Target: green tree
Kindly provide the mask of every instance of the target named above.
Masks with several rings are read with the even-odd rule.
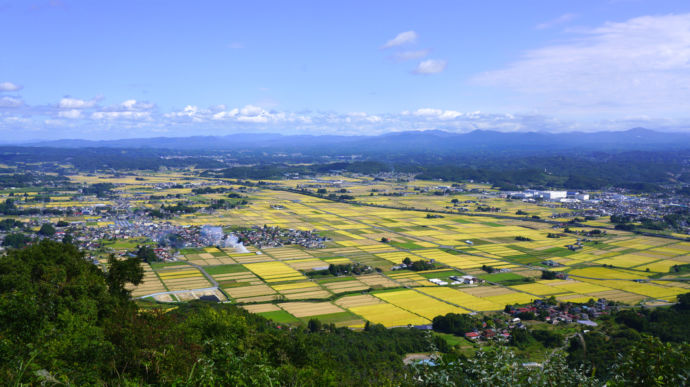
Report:
[[[12,233],[7,235],[4,239],[2,243],[3,246],[11,247],[16,249],[21,248],[27,245],[31,240],[31,238],[22,233]]]
[[[686,343],[681,344],[663,343],[656,337],[645,337],[625,353],[619,354],[618,360],[613,367],[613,386],[677,386],[686,385],[690,379],[690,346]]]
[[[313,333],[321,331],[322,327],[322,324],[320,320],[315,318],[313,318],[308,321],[308,330]]]
[[[129,283],[136,285],[140,284],[143,278],[144,271],[138,258],[132,258],[121,260],[116,259],[114,255],[110,255],[108,262],[109,267],[105,278],[111,293],[122,300],[128,300],[131,292],[124,287]]]
[[[136,253],[136,257],[141,260],[148,263],[152,262],[157,261],[157,257],[154,250],[151,246],[147,245],[143,245],[139,246]]]
[[[39,235],[41,235],[49,237],[53,236],[56,232],[56,231],[53,225],[49,223],[44,223],[41,227],[38,232]]]

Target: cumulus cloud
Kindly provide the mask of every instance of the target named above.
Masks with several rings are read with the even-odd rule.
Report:
[[[95,120],[128,120],[132,121],[143,120],[152,120],[153,112],[151,111],[155,108],[155,104],[144,102],[140,102],[131,98],[130,100],[126,100],[119,104],[109,106],[102,108],[97,111],[92,112],[90,117]]]
[[[534,28],[540,30],[552,28],[559,25],[564,24],[575,19],[577,16],[576,14],[566,13],[554,19],[539,24]]]
[[[3,82],[1,83],[0,84],[0,92],[9,92],[18,91],[22,89],[22,86],[15,84],[11,82]]]
[[[154,108],[155,104],[144,102],[138,101],[134,99],[130,99],[125,101],[120,104],[121,109],[128,111],[136,111],[149,110]]]
[[[384,49],[403,45],[416,42],[418,35],[415,31],[411,30],[409,31],[401,32],[395,37],[384,44],[381,48]]]
[[[638,17],[622,22],[608,22],[598,27],[571,31],[573,38],[568,41],[532,50],[525,53],[522,58],[502,69],[487,72],[474,77],[475,83],[511,89],[518,92],[522,101],[530,104],[527,108],[535,108],[555,114],[576,114],[585,113],[628,114],[642,112],[659,116],[670,114],[687,115],[690,98],[690,14],[670,14],[672,15]]]
[[[59,105],[58,103],[59,108],[66,109],[82,109],[94,107],[96,103],[96,99],[89,100],[85,100],[74,98],[69,97],[65,97],[60,100]]]
[[[98,120],[112,120],[123,119],[134,120],[151,119],[151,112],[123,111],[98,111],[91,114],[91,118]]]
[[[451,120],[463,116],[463,113],[458,111],[452,110],[445,110],[430,108],[421,108],[412,113],[413,115],[423,117],[431,117],[436,118],[442,120]]]
[[[444,71],[447,65],[447,60],[429,59],[419,63],[415,69],[413,73],[420,74],[435,74]]]
[[[72,110],[67,110],[58,112],[58,116],[62,118],[75,119],[81,118],[82,116],[82,111],[77,109],[70,109]]]

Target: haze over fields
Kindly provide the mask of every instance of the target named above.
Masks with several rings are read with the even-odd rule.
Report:
[[[567,132],[620,131],[636,127],[675,132],[687,132],[690,95],[690,4],[683,1],[627,1],[533,2],[529,5],[502,1],[491,7],[464,2],[301,2],[231,3],[223,2],[141,1],[98,2],[52,1],[0,1],[0,137],[4,143],[64,139],[108,139],[268,133],[323,135],[373,135],[412,130],[441,130],[454,133],[488,130],[504,132]]]

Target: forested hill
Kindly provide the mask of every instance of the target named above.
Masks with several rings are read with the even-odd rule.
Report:
[[[477,130],[467,133],[453,133],[435,130],[421,131],[395,132],[377,136],[297,135],[287,135],[260,133],[248,133],[223,136],[167,137],[129,139],[101,141],[75,140],[61,140],[29,143],[23,145],[32,146],[70,148],[102,147],[113,148],[143,148],[193,150],[207,149],[226,150],[258,150],[272,152],[294,152],[328,154],[356,154],[399,153],[412,154],[427,153],[431,154],[465,152],[534,152],[574,150],[605,150],[609,151],[675,149],[687,149],[690,145],[690,134],[659,132],[641,128],[636,128],[625,131],[615,132],[579,132],[557,133],[533,132],[502,132],[487,130]]]
[[[586,352],[572,342],[568,357],[558,350],[538,367],[526,367],[512,351],[503,346],[478,353],[469,359],[453,351],[444,340],[412,328],[389,329],[368,324],[361,333],[312,321],[306,327],[286,328],[232,305],[197,302],[179,305],[176,309],[141,308],[131,300],[125,285],[140,282],[144,273],[136,257],[124,260],[110,259],[107,274],[86,260],[73,245],[44,241],[22,250],[13,250],[0,257],[0,379],[3,385],[81,385],[248,386],[381,386],[474,386],[602,386],[608,381],[615,385],[681,385],[689,378],[690,361],[688,344],[662,343],[658,338],[643,336],[657,328],[673,328],[687,336],[687,314],[690,309],[690,295],[682,296],[678,306],[666,312],[665,325],[656,327],[661,317],[634,313],[624,316],[622,323],[631,326],[605,340],[587,341]],[[405,366],[402,360],[406,353],[438,351],[437,365]],[[595,376],[591,364],[592,359],[597,359]]]

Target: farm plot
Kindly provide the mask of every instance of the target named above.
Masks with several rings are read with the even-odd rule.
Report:
[[[557,284],[551,285],[558,288],[565,292],[570,292],[582,294],[589,294],[599,292],[607,291],[612,289],[607,287],[591,283],[584,282],[572,280],[568,280],[564,281],[559,281]]]
[[[677,295],[682,294],[687,292],[687,289],[680,287],[663,286],[649,283],[637,283],[632,281],[616,280],[607,280],[598,282],[610,288],[621,290],[629,293],[633,293],[656,299],[663,299],[669,301],[675,301]],[[583,281],[589,282],[594,280],[583,279]]]
[[[568,274],[573,276],[580,277],[585,277],[595,279],[642,279],[646,278],[641,274],[635,274],[619,270],[600,267],[588,267],[586,268],[578,269],[574,269],[568,272]]]
[[[189,254],[185,255],[185,259],[190,263],[195,264],[201,266],[225,265],[237,263],[232,258],[228,257],[216,257],[205,259],[199,258],[200,254]]]
[[[276,293],[273,289],[266,285],[255,285],[225,288],[223,290],[238,302],[252,302],[247,299],[254,298],[258,296],[263,296],[261,297],[270,296],[265,300],[268,301],[273,300]]]
[[[230,273],[213,275],[213,278],[218,282],[220,287],[238,286],[237,284],[259,285],[264,283],[261,280],[251,272],[239,272],[237,273]]]
[[[418,274],[411,272],[403,271],[390,274],[387,275],[393,280],[404,286],[427,286],[431,284],[426,278]]]
[[[298,282],[279,285],[274,285],[273,289],[281,293],[286,299],[294,300],[295,299],[303,299],[328,298],[332,294],[324,290],[315,282],[304,281],[302,282]]]
[[[267,248],[262,251],[267,254],[279,260],[286,260],[301,259],[314,258],[311,254],[304,250],[296,247],[277,247],[275,248]]]
[[[259,313],[272,312],[281,310],[277,305],[268,303],[266,304],[258,304],[244,305],[241,307],[248,311],[254,313]]]
[[[631,267],[642,265],[658,260],[658,258],[652,258],[634,254],[626,254],[608,258],[600,259],[596,261],[597,264],[601,264],[612,265],[618,267],[630,268]]]
[[[451,254],[441,250],[435,249],[430,249],[428,250],[416,251],[417,254],[428,259],[433,259],[445,265],[462,269],[469,269],[481,267],[482,265],[486,265],[496,267],[512,266],[510,264],[489,258],[473,256],[464,254]]]
[[[366,320],[376,324],[381,324],[388,327],[429,324],[429,320],[393,305],[386,303],[381,303],[377,304],[360,306],[354,306],[347,309]]]
[[[281,303],[277,305],[292,315],[299,318],[343,312],[345,311],[337,306],[329,302],[290,302],[288,303]]]
[[[380,299],[368,294],[363,295],[347,296],[340,298],[333,303],[343,308],[349,309],[353,307],[366,306],[379,304],[384,303]]]
[[[485,311],[502,310],[504,305],[497,304],[482,298],[476,297],[451,288],[443,287],[425,287],[423,288],[415,289],[429,295],[449,302],[469,310],[476,311]]]
[[[458,290],[471,295],[482,298],[493,296],[508,294],[514,293],[513,291],[505,287],[499,286],[477,286],[473,287],[458,288]]]
[[[306,279],[302,274],[282,262],[276,261],[271,262],[267,262],[246,264],[245,267],[247,268],[268,283]]]
[[[332,292],[336,294],[338,293],[342,293],[354,291],[365,290],[369,288],[369,286],[357,280],[353,280],[349,281],[344,281],[332,282],[323,284],[323,286]]]
[[[374,294],[377,297],[391,304],[431,320],[438,315],[444,315],[448,313],[468,313],[466,309],[460,308],[435,299],[414,290],[401,290]]]
[[[291,267],[297,270],[303,270],[307,271],[311,270],[327,268],[330,264],[316,258],[308,258],[306,259],[295,259],[284,262]]]
[[[554,286],[551,286],[540,283],[533,283],[529,284],[525,284],[512,286],[509,287],[512,289],[528,293],[539,296],[548,296],[557,294],[562,293],[567,293],[568,291],[559,288]]]
[[[492,302],[496,304],[508,305],[509,304],[526,304],[531,302],[536,299],[540,298],[523,293],[513,292],[513,293],[484,297],[487,300]]]
[[[371,274],[369,275],[358,276],[358,280],[370,287],[375,288],[383,288],[398,287],[399,285],[387,278],[381,275],[377,274]]]
[[[158,275],[165,285],[170,291],[187,290],[203,288],[207,288],[212,286],[199,270],[195,268],[186,266],[184,267],[177,267],[158,271]]]

